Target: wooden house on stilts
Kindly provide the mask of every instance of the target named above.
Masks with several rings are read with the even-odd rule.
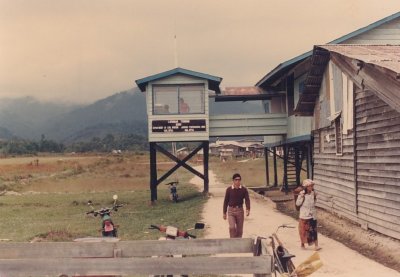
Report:
[[[222,78],[181,68],[177,68],[136,80],[136,83],[142,92],[146,92],[146,99],[148,119],[148,124],[150,148],[150,179],[151,202],[157,201],[157,186],[166,179],[179,168],[183,167],[204,180],[204,191],[208,192],[208,164],[209,142],[209,111],[208,106],[209,90],[219,93],[219,85]],[[162,146],[162,143],[167,143],[186,142],[194,142],[198,143],[198,147],[182,159],[177,157],[177,153],[172,153]],[[157,152],[162,153],[177,164],[160,177],[158,177],[157,170]],[[199,150],[203,150],[204,156],[203,163],[204,173],[199,172],[187,163]]]
[[[310,69],[305,80],[306,88],[296,107],[297,114],[312,115],[314,144],[314,177],[319,195],[318,206],[356,221],[366,228],[400,239],[400,69],[400,45],[325,45],[315,47],[311,58]]]
[[[136,81],[140,89],[146,92],[148,110],[151,169],[151,201],[157,200],[157,185],[181,166],[204,179],[204,191],[208,192],[208,158],[210,137],[248,136],[264,135],[265,154],[272,151],[274,162],[274,185],[278,184],[276,163],[278,148],[283,149],[283,155],[279,155],[283,160],[283,187],[287,192],[290,184],[300,185],[302,171],[306,171],[306,177],[314,179],[319,196],[317,205],[333,213],[343,216],[369,228],[400,240],[400,42],[400,12],[330,42],[326,45],[317,46],[311,51],[280,64],[257,83],[253,94],[229,92],[222,94],[219,88],[221,78],[179,68],[147,77]],[[214,91],[215,101],[237,101],[262,100],[266,114],[230,115],[210,115],[208,109],[208,99],[213,94],[208,91]],[[200,146],[183,159],[176,158],[158,144],[175,141],[198,141]],[[176,166],[161,177],[157,179],[156,154],[158,150],[176,162]],[[200,149],[204,154],[204,173],[198,172],[186,163]],[[182,95],[194,108],[189,111],[178,102]],[[269,181],[268,159],[266,159],[267,185]]]
[[[313,52],[310,51],[280,64],[270,72],[265,75],[256,85],[265,95],[271,95],[270,100],[264,101],[265,111],[268,113],[278,112],[287,114],[287,134],[279,136],[271,136],[265,137],[265,141],[266,151],[274,152],[274,160],[276,160],[277,149],[283,149],[283,156],[283,188],[287,191],[289,185],[298,185],[301,181],[301,172],[306,172],[306,176],[309,178],[313,177],[314,161],[312,157],[313,153],[312,118],[303,115],[297,112],[296,107],[305,90],[312,90],[317,93],[318,88],[310,85],[306,88],[305,84],[305,80],[310,68],[310,63]],[[364,45],[371,44],[389,44],[396,45],[400,44],[400,12],[399,12],[339,38],[328,43],[329,44],[360,44]],[[302,105],[314,105],[313,99],[307,102],[303,100]],[[274,185],[276,185],[282,181],[277,179],[275,172]],[[273,170],[276,171],[276,165]],[[313,81],[309,79],[308,82]]]
[[[281,108],[284,101],[288,117],[288,130],[286,135],[266,138],[266,147],[271,148],[279,146],[284,148],[287,155],[291,152],[300,154],[295,161],[297,168],[302,167],[302,150],[304,146],[311,149],[311,176],[315,181],[319,195],[317,206],[357,222],[363,226],[400,240],[400,12],[399,12],[324,45],[317,46],[311,51],[281,64],[256,84],[268,93],[284,92],[284,96],[277,103]],[[286,166],[284,185],[290,183]]]
[[[287,127],[286,115],[278,112],[274,113],[234,114],[212,115],[209,111],[209,98],[215,98],[215,102],[252,100],[260,100],[271,99],[274,95],[261,94],[258,90],[256,95],[243,95],[243,89],[239,89],[240,93],[236,93],[238,89],[235,89],[235,94],[222,94],[219,85],[223,78],[181,68],[177,68],[136,80],[136,84],[146,95],[150,149],[150,180],[151,202],[157,201],[157,186],[168,178],[173,172],[182,167],[204,180],[204,193],[208,193],[208,171],[209,137],[265,136],[286,135]],[[177,142],[186,142],[197,143],[198,147],[186,155],[181,155],[168,151],[163,145]],[[157,167],[157,152],[161,153],[177,164],[159,178]],[[199,152],[202,152],[203,172],[199,172],[187,162]],[[248,144],[246,148],[250,151],[255,151],[255,145]]]

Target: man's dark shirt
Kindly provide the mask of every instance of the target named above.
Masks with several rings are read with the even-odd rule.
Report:
[[[248,191],[245,187],[241,185],[240,187],[236,189],[233,185],[227,188],[226,191],[223,208],[223,213],[226,214],[228,206],[237,207],[237,206],[242,207],[243,205],[243,200],[245,200],[246,210],[250,210],[250,201]]]

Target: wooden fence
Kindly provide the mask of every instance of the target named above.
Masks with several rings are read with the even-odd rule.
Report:
[[[11,276],[111,276],[115,275],[126,276],[138,275],[193,274],[255,274],[259,276],[271,276],[272,264],[272,257],[266,253],[265,241],[259,239],[258,243],[248,237],[241,239],[210,239],[157,241],[75,242],[0,243],[0,277]],[[165,256],[182,254],[186,257],[175,258]]]

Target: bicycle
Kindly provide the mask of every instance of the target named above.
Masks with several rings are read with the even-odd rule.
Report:
[[[269,244],[271,253],[270,253],[273,259],[273,264],[275,276],[277,276],[277,272],[283,275],[294,277],[298,275],[295,272],[295,266],[291,259],[295,257],[295,255],[291,254],[284,246],[277,234],[280,228],[295,228],[295,227],[287,224],[279,225],[274,233],[269,236],[270,241]]]

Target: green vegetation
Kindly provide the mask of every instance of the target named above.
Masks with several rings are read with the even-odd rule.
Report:
[[[158,188],[158,200],[155,205],[150,205],[149,176],[149,165],[148,156],[140,154],[100,156],[73,156],[39,157],[39,166],[29,164],[30,158],[13,158],[0,160],[0,193],[2,186],[17,193],[0,196],[0,205],[2,212],[2,227],[0,231],[0,239],[9,239],[13,241],[29,241],[33,239],[52,241],[69,241],[79,237],[92,236],[99,236],[100,218],[91,216],[86,216],[86,212],[90,210],[86,202],[91,199],[95,208],[112,205],[112,194],[119,194],[118,202],[127,205],[112,214],[114,222],[119,225],[119,236],[122,240],[141,239],[156,239],[161,235],[157,230],[148,230],[149,224],[164,225],[173,225],[183,229],[193,227],[195,222],[201,221],[202,206],[206,200],[198,190],[187,182],[193,175],[182,170],[174,174],[173,178],[179,178],[178,192],[182,201],[176,203],[170,202],[168,186],[160,184]],[[171,164],[163,163],[160,167],[160,174],[170,168]],[[201,237],[202,231],[192,231]]]
[[[217,174],[217,178],[222,182],[229,184],[234,173],[239,172],[242,177],[244,185],[250,187],[259,187],[266,186],[265,162],[265,158],[253,159],[249,159],[245,162],[235,159],[232,160],[230,159],[225,162],[219,162],[218,158],[213,157],[212,160],[213,166],[212,168],[213,172]],[[277,170],[278,184],[281,184],[283,179],[283,163],[281,159],[277,159]],[[273,162],[272,157],[269,157],[269,164],[270,183],[271,185],[274,181]]]
[[[112,134],[107,134],[102,138],[94,137],[89,141],[85,141],[75,142],[69,145],[64,145],[63,143],[59,143],[52,140],[46,139],[43,134],[40,142],[13,138],[15,139],[0,141],[0,152],[4,155],[23,155],[30,154],[36,155],[39,153],[53,153],[76,152],[80,153],[93,152],[100,152],[105,153],[116,149],[126,151],[138,151],[147,149],[148,145],[147,138],[143,136],[134,134],[123,134],[116,136]]]
[[[90,210],[87,204],[87,200],[92,200],[96,208],[112,205],[112,198],[113,192],[102,192],[104,193],[66,194],[40,194],[5,196],[1,197],[0,204],[2,211],[2,227],[0,231],[0,239],[9,239],[13,241],[28,241],[37,238],[54,241],[68,241],[76,238],[90,236],[100,236],[99,230],[101,222],[99,217],[88,216],[84,213]],[[201,194],[192,187],[187,186],[180,189],[182,200],[178,203],[174,203],[168,199],[168,191],[161,187],[159,191],[159,199],[155,205],[149,206],[149,190],[144,190],[124,192],[119,192],[119,202],[126,205],[112,214],[114,222],[119,225],[119,236],[122,240],[155,239],[162,235],[157,231],[148,229],[151,224],[162,225],[173,225],[183,229],[193,227],[194,223],[200,220],[199,215],[204,199]]]
[[[183,229],[192,227],[194,223],[200,221],[202,207],[206,200],[196,187],[188,183],[194,175],[182,168],[158,186],[158,200],[155,205],[150,205],[149,176],[149,158],[147,153],[136,152],[120,154],[54,155],[0,159],[0,195],[4,190],[15,193],[0,196],[0,207],[2,211],[2,227],[0,231],[0,239],[10,239],[14,241],[27,241],[37,238],[53,241],[66,241],[85,236],[99,236],[100,219],[86,216],[88,210],[87,201],[92,200],[96,209],[111,205],[113,194],[119,194],[119,202],[127,205],[112,215],[115,223],[120,225],[119,235],[122,240],[139,239],[155,239],[161,235],[157,231],[148,229],[150,224],[173,225]],[[223,163],[213,157],[210,162],[210,168],[216,174],[220,181],[229,184],[233,173],[240,172],[246,186],[265,186],[265,159],[259,159],[243,161],[233,159]],[[181,201],[176,204],[169,200],[168,186],[162,185],[173,180],[179,180],[178,191]],[[161,155],[157,155],[159,177],[176,164]],[[282,176],[281,161],[278,160],[278,179],[281,184]],[[272,164],[270,164],[271,183],[273,174]],[[201,235],[203,231],[196,231],[196,235]]]
[[[19,154],[17,155],[26,154],[36,154],[39,152],[50,152],[61,153],[65,150],[65,146],[61,143],[58,143],[52,140],[47,140],[43,134],[41,140],[38,142],[19,139],[13,139],[6,141],[0,141],[0,152],[7,155],[14,154],[12,155]]]
[[[139,150],[143,150],[148,149],[148,144],[147,140],[144,136],[132,134],[115,136],[111,134],[107,134],[104,138],[93,137],[90,141],[86,142],[77,142],[73,143],[68,147],[68,151],[83,153],[88,152],[109,152],[116,149],[125,151],[128,150],[132,151]]]
[[[241,174],[243,180],[243,184],[249,187],[261,187],[266,186],[266,166],[264,157],[257,159],[246,159],[242,160],[234,159],[232,160],[230,159],[225,162],[219,162],[219,159],[215,157],[211,157],[212,169],[215,174],[216,174],[219,181],[227,184],[231,183],[231,179],[233,174],[237,172]],[[278,186],[283,184],[283,160],[277,157],[277,180]],[[273,157],[269,155],[269,186],[273,185],[274,179]],[[307,178],[307,175],[305,171],[302,171],[300,179],[303,180]],[[305,166],[305,162],[303,162],[303,169]]]

